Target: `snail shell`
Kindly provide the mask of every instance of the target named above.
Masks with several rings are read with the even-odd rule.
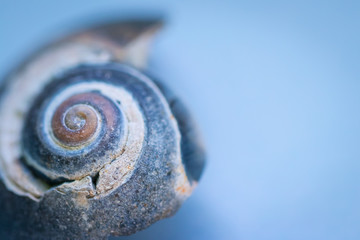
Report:
[[[193,122],[187,111],[178,99],[163,85],[138,70],[145,67],[148,43],[161,24],[158,20],[138,20],[112,23],[77,33],[46,47],[7,78],[1,87],[0,104],[0,171],[2,180],[0,201],[2,213],[0,217],[1,231],[8,239],[23,237],[41,239],[53,238],[62,239],[88,239],[105,238],[109,235],[128,235],[145,228],[159,219],[173,215],[197,184],[204,166],[204,152]]]

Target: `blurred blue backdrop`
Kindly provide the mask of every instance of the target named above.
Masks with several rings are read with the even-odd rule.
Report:
[[[149,70],[165,81],[190,107],[199,123],[207,146],[209,161],[201,182],[193,195],[183,206],[176,216],[159,222],[148,229],[132,236],[120,239],[233,239],[256,240],[307,239],[360,239],[360,37],[360,1],[154,1],[126,1],[113,0],[91,1],[46,1],[10,1],[0,0],[0,75],[2,76],[34,48],[80,21],[86,21],[110,11],[121,16],[137,10],[162,12],[168,17],[168,23],[163,32],[158,35],[151,53]]]

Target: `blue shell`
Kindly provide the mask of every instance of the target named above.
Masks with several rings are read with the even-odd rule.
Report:
[[[24,189],[32,189],[26,185],[11,184],[12,178],[5,168],[1,170],[3,180],[0,184],[0,209],[0,232],[9,239],[25,238],[44,239],[101,239],[111,235],[127,235],[143,229],[160,219],[173,215],[196,186],[204,168],[205,154],[192,118],[180,100],[160,82],[152,79],[140,71],[122,63],[118,58],[110,61],[87,63],[81,63],[61,71],[45,83],[40,93],[31,101],[27,112],[24,117],[21,144],[22,154],[19,162],[25,170],[22,174],[43,187],[42,194],[28,194]],[[115,89],[119,88],[128,93],[136,104],[144,122],[144,136],[139,154],[131,159],[120,160],[125,162],[117,165],[113,164],[127,149],[121,142],[126,140],[126,124],[134,124],[128,119],[126,111],[122,109],[121,102],[114,102],[121,109],[116,113],[119,129],[106,129],[107,141],[99,141],[78,151],[57,150],[42,136],[48,134],[44,129],[43,117],[48,105],[63,91],[79,84],[91,84],[101,83]],[[125,174],[113,173],[116,178],[111,182],[111,175],[107,176],[108,171],[117,172],[112,167],[129,166]],[[6,94],[10,89],[9,84],[4,84],[2,92]],[[5,103],[0,108],[9,107]],[[7,96],[2,95],[2,102]],[[120,151],[120,147],[126,149]]]

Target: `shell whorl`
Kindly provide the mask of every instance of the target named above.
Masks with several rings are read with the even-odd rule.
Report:
[[[53,181],[64,180],[75,180],[89,176],[94,177],[107,165],[118,163],[125,169],[124,174],[128,174],[140,156],[144,141],[146,128],[145,123],[146,111],[140,107],[144,100],[132,89],[134,85],[138,89],[151,90],[145,81],[140,80],[128,73],[130,68],[117,64],[107,64],[95,66],[82,66],[71,70],[52,81],[34,101],[26,119],[22,138],[25,162],[33,168],[36,172]],[[149,91],[147,98],[154,98],[154,92]],[[124,161],[123,157],[128,151],[132,152]],[[120,180],[123,176],[117,176]]]
[[[128,118],[121,105],[123,93],[118,95],[108,96],[107,92],[110,88],[125,90],[116,83],[104,82],[100,78],[92,79],[82,75],[85,73],[79,73],[72,76],[64,76],[48,85],[35,101],[29,112],[23,135],[23,141],[25,161],[47,177],[51,179],[66,179],[71,180],[80,179],[87,175],[94,176],[106,164],[116,159],[124,150],[128,134],[144,134],[137,132],[128,132],[127,123]],[[142,118],[139,113],[137,118]]]

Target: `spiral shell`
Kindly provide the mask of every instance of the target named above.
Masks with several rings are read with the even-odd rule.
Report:
[[[151,37],[161,24],[158,20],[115,22],[81,32],[50,45],[27,62],[6,80],[1,89],[0,102],[0,160],[2,183],[0,183],[2,214],[0,218],[1,230],[8,238],[26,237],[31,238],[85,239],[105,238],[109,235],[131,234],[148,226],[155,221],[174,214],[181,204],[191,193],[200,177],[204,163],[204,151],[191,118],[182,104],[166,87],[135,68],[142,68],[146,61],[146,47]]]

